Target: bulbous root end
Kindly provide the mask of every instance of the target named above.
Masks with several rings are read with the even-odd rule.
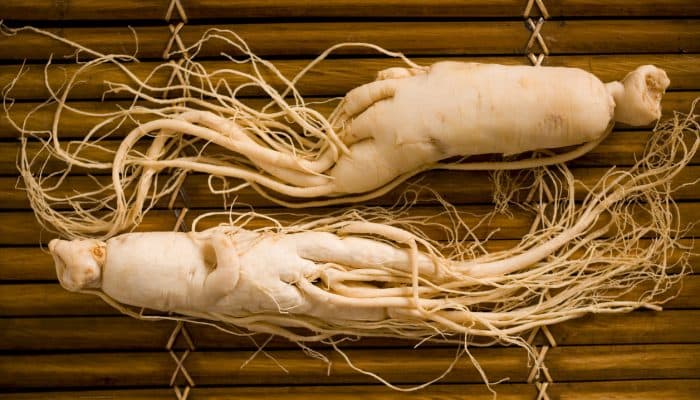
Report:
[[[629,73],[621,82],[615,81],[606,84],[606,88],[615,100],[614,121],[634,126],[646,125],[661,117],[661,100],[670,83],[669,79],[665,71],[652,65],[643,65]]]
[[[57,276],[61,285],[66,289],[70,291],[78,291],[86,289],[95,289],[101,286],[102,269],[106,260],[106,243],[92,239],[79,239],[70,241],[55,239],[52,239],[48,246],[55,263]]]

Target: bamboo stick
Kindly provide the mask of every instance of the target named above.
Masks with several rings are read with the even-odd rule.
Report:
[[[266,23],[227,25],[186,25],[178,32],[186,48],[196,43],[208,29],[218,28],[234,31],[246,41],[255,54],[262,56],[316,56],[332,45],[342,42],[370,42],[392,50],[414,55],[423,54],[521,54],[530,35],[520,22],[494,22],[477,21],[473,22],[396,22],[389,24],[385,22],[320,22],[298,23]],[[135,35],[138,39],[138,57],[142,59],[160,59],[172,35],[167,25],[159,26],[135,27],[133,32],[123,27],[101,27],[49,29],[64,37],[103,54],[120,53],[134,54]],[[1,58],[16,60],[28,59],[45,61],[51,53],[57,60],[73,54],[74,49],[46,36],[28,32],[21,32],[13,37],[0,37],[0,46],[9,49]],[[220,41],[213,41],[201,48],[200,57],[218,56],[223,51],[235,56],[240,55],[234,48]],[[339,51],[339,54],[363,54],[376,55],[375,51],[357,47]],[[477,37],[481,40],[461,40],[462,37]]]
[[[622,400],[653,400],[664,399],[687,400],[694,399],[700,389],[700,381],[696,380],[647,380],[645,381],[622,381],[567,383],[556,383],[547,388],[551,398],[562,399],[569,397],[573,399],[582,398],[593,400],[607,400],[611,399]]]
[[[314,398],[331,398],[337,400],[355,400],[359,398],[370,400],[387,400],[397,398],[397,393],[382,386],[364,384],[351,386],[298,386],[246,386],[208,387],[197,386],[190,391],[190,399],[225,400],[247,400],[253,398],[271,398],[283,400]],[[75,400],[76,397],[89,399],[94,398],[99,399],[103,398],[125,400],[170,400],[174,398],[173,389],[109,389],[85,391],[77,390],[58,392],[0,393],[0,399],[24,400],[42,398],[49,398],[53,400]],[[416,392],[401,393],[401,398],[417,400],[465,398],[472,400],[493,400],[493,395],[484,384],[437,384]],[[497,386],[498,400],[532,400],[536,395],[535,385],[505,383]],[[664,382],[672,382],[678,386],[673,388],[669,383],[667,389],[658,384],[653,388],[648,388],[651,393],[663,393],[667,390],[674,394],[683,394],[700,385],[693,386],[689,380],[669,380]],[[598,389],[598,386],[589,388],[587,383],[581,383],[580,386],[575,386],[570,390],[587,391]],[[610,391],[616,389],[604,387],[604,390]],[[646,396],[635,400],[648,400]],[[690,400],[680,396],[678,400]],[[619,393],[622,388],[616,388]],[[623,396],[619,400],[626,400]]]
[[[237,33],[247,42],[253,52],[260,56],[316,56],[334,44],[344,42],[364,42],[376,44],[393,51],[399,51],[409,55],[426,55],[523,54],[530,35],[520,21],[442,21],[438,22],[333,22],[265,23],[226,25],[187,25],[178,32],[185,47],[195,44],[205,32],[213,28],[229,30]],[[688,19],[667,20],[627,20],[573,21],[545,25],[542,32],[553,54],[668,53],[691,53],[700,50],[700,20]],[[138,40],[138,56],[142,59],[160,59],[172,34],[166,25],[129,28],[120,27],[68,27],[48,30],[103,54],[133,54]],[[57,60],[73,56],[75,49],[42,35],[29,32],[21,32],[14,36],[0,36],[0,46],[6,49],[0,58],[10,60],[46,60],[51,54]],[[198,55],[205,57],[219,56],[222,51],[236,56],[238,51],[222,41],[213,41],[203,46]],[[357,47],[338,50],[338,54],[375,55],[376,51]]]
[[[300,0],[240,0],[233,2],[222,2],[211,0],[188,0],[182,3],[189,19],[269,19],[340,18],[470,18],[520,18],[527,3],[519,0],[478,1],[450,0],[434,0],[427,2],[420,0],[328,0],[321,4]],[[20,0],[5,0],[0,6],[0,13],[8,20],[48,20],[53,21],[82,20],[91,21],[103,19],[105,15],[114,20],[160,20],[165,16],[169,3],[158,0],[124,0],[113,3],[90,0],[71,0],[69,4],[47,0],[35,0],[31,2]],[[650,0],[625,0],[612,2],[601,0],[548,0],[545,4],[551,17],[661,17],[681,15],[688,16],[700,16],[700,6],[693,0],[668,0],[661,2]],[[538,9],[534,6],[533,15],[538,15]]]
[[[29,315],[33,312],[39,316],[94,315],[116,315],[121,314],[96,296],[84,294],[78,294],[66,291],[59,284],[28,284],[2,285],[0,296],[4,301],[0,305],[0,317]]]
[[[45,318],[29,317],[0,319],[0,350],[13,352],[80,351],[157,351],[162,349],[175,325],[174,321],[162,321],[148,322],[120,316],[113,317],[100,316],[96,317],[63,317]],[[598,315],[594,314],[548,327],[559,345],[652,344],[700,343],[700,325],[695,323],[700,317],[700,310],[667,310],[660,312],[639,311],[625,314]],[[196,346],[198,351],[230,349],[234,350],[255,349],[255,343],[263,343],[268,339],[268,335],[257,335],[252,338],[230,335],[213,328],[194,324],[187,324],[187,330]],[[416,341],[378,338],[365,338],[361,340],[344,343],[342,348],[412,348]],[[264,347],[268,350],[295,349],[297,345],[277,336]],[[185,341],[180,339],[175,348],[185,349]],[[539,335],[536,344],[543,345],[547,341]],[[435,344],[427,343],[421,347],[434,347]],[[328,346],[321,345],[314,347],[327,348]]]
[[[696,400],[700,387],[700,380],[690,379],[666,379],[662,380],[636,380],[589,382],[561,382],[550,385],[547,391],[551,399],[582,398],[593,400],[656,400],[663,399],[686,400]],[[387,400],[396,398],[396,393],[378,385],[337,386],[279,386],[251,387],[239,386],[217,387],[195,387],[191,392],[196,399],[237,400],[262,397],[289,400],[304,398],[331,398],[339,400],[355,400],[359,398],[370,400]],[[73,400],[77,397],[84,398],[104,398],[138,400],[170,400],[174,397],[172,389],[106,389],[88,391],[16,393],[0,394],[0,399],[23,400],[41,398],[48,398],[56,400]],[[401,393],[401,398],[419,400],[458,398],[467,398],[471,400],[493,400],[493,394],[487,390],[486,385],[478,384],[437,384],[416,392]],[[507,382],[494,386],[500,400],[530,400],[537,397],[536,387],[531,384],[516,384]]]
[[[12,355],[0,356],[0,387],[9,390],[21,388],[120,387],[126,386],[167,385],[173,370],[173,361],[168,353],[111,353],[36,355]],[[555,381],[578,381],[636,379],[699,379],[700,345],[685,345],[572,346],[551,348],[547,354],[546,363]],[[285,373],[274,361],[261,355],[241,369],[252,352],[192,352],[184,363],[191,377],[200,385],[257,385],[374,383],[373,378],[355,372],[346,365],[337,353],[326,352],[332,362],[329,372],[327,363],[309,357],[299,350],[274,352],[275,359],[290,371]],[[455,350],[433,348],[420,350],[348,350],[347,354],[356,365],[377,373],[389,381],[399,384],[413,384],[424,382],[426,378],[440,375],[454,357]],[[525,350],[517,348],[479,348],[471,351],[491,379],[510,378],[510,382],[525,382],[529,371]],[[443,379],[444,383],[479,383],[483,380],[467,360],[456,364],[454,370]]]
[[[637,55],[552,56],[547,58],[546,65],[582,68],[595,74],[603,81],[619,80],[632,70],[643,64],[654,64],[666,70],[671,81],[671,90],[700,90],[700,54],[645,54]],[[377,72],[383,69],[403,65],[399,60],[383,58],[364,59],[334,59],[323,62],[298,83],[297,87],[304,96],[341,96],[353,88],[374,80]],[[129,83],[124,74],[113,66],[101,65],[81,75],[81,84],[71,91],[70,100],[99,99],[109,87],[104,82]],[[12,98],[26,100],[37,99],[44,100],[50,96],[45,86],[44,64],[32,64],[8,94]],[[526,65],[530,62],[523,56],[512,57],[459,57],[415,58],[415,62],[425,66],[441,60]],[[55,89],[77,70],[73,63],[65,66],[49,68],[49,80]],[[290,78],[308,64],[308,60],[279,60],[274,63],[282,74]],[[235,68],[249,72],[246,67],[222,61],[202,61],[208,71]],[[152,61],[129,65],[130,70],[142,78],[148,75],[158,63]],[[0,70],[0,82],[9,82],[17,76],[20,67],[14,65],[1,65]],[[162,88],[168,81],[169,73],[164,70],[154,75],[149,83]],[[239,79],[226,76],[227,83],[234,87],[243,82]],[[106,99],[130,98],[124,93],[105,95]],[[245,96],[260,95],[259,91],[245,90],[240,93]],[[279,88],[278,80],[266,76],[270,83]]]

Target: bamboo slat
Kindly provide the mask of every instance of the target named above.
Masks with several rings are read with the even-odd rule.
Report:
[[[555,383],[549,386],[548,392],[551,399],[626,400],[656,400],[663,399],[686,400],[696,400],[700,387],[700,380],[688,379],[665,379],[663,380],[633,380],[619,381]],[[382,386],[369,385],[359,386],[317,386],[217,387],[194,387],[191,398],[213,400],[237,400],[261,397],[288,400],[303,398],[331,398],[339,400],[355,400],[359,398],[370,400],[382,400],[395,399],[398,394]],[[44,398],[56,400],[73,400],[77,396],[81,398],[106,398],[118,400],[170,400],[174,397],[171,389],[109,389],[97,391],[44,392],[36,393],[14,393],[0,394],[0,399],[9,399],[22,400]],[[400,398],[416,400],[451,399],[492,400],[494,395],[482,384],[436,384],[420,391],[403,393]],[[538,396],[534,386],[530,384],[515,384],[506,382],[493,387],[497,391],[499,400],[530,400]]]
[[[593,73],[604,81],[618,80],[640,65],[653,64],[665,69],[671,81],[670,90],[700,90],[700,54],[644,54],[640,55],[586,55],[553,56],[546,59],[546,65],[582,68]],[[377,72],[383,69],[403,65],[397,60],[382,58],[362,59],[334,59],[323,62],[298,83],[297,87],[304,96],[341,96],[353,88],[374,80]],[[105,82],[125,83],[128,79],[115,66],[99,65],[80,75],[82,84],[73,88],[69,100],[100,99],[105,91],[109,89]],[[44,64],[27,65],[27,71],[9,92],[10,97],[24,100],[39,99],[43,101],[50,97],[45,85]],[[414,61],[424,66],[442,60],[453,60],[471,62],[496,63],[511,65],[522,65],[530,63],[524,56],[498,57],[456,57],[418,58]],[[49,68],[48,76],[54,90],[59,87],[66,77],[75,73],[77,69],[74,64]],[[286,76],[292,77],[309,63],[305,60],[277,60],[274,65]],[[144,62],[129,65],[129,69],[142,80],[160,63]],[[209,71],[236,68],[249,73],[247,67],[221,61],[205,61],[201,63]],[[0,65],[0,83],[4,85],[16,77],[20,69],[17,65]],[[170,75],[169,71],[162,70],[152,76],[149,83],[160,88],[166,84]],[[226,81],[233,87],[242,83],[241,79],[227,76]],[[104,96],[108,99],[130,98],[125,92]],[[260,95],[258,90],[242,90],[241,95]],[[277,80],[266,75],[267,81],[278,87]]]
[[[493,216],[487,221],[480,220],[492,210],[492,205],[463,205],[455,207],[461,212],[462,221],[469,226],[477,237],[484,238],[491,234],[491,239],[518,239],[527,233],[534,218],[533,214],[518,210],[512,210],[512,216],[501,214]],[[0,212],[0,216],[4,223],[0,228],[0,245],[35,245],[46,242],[57,235],[43,231],[31,212]],[[172,211],[164,210],[154,210],[146,214],[136,231],[171,231],[176,222],[176,217]],[[700,217],[700,202],[679,203],[677,208],[681,216],[680,224],[690,225],[685,233],[689,237],[700,235],[700,224],[694,224]],[[416,206],[407,213],[412,217],[432,217],[431,222],[452,226],[448,216],[439,214],[445,210],[433,206],[425,207]],[[278,209],[259,208],[255,211],[277,218],[283,224],[289,224],[299,219],[298,212],[294,215]],[[209,228],[228,221],[229,216],[213,216],[200,221],[197,230]],[[436,240],[448,240],[444,230],[433,226],[426,226],[423,233]],[[643,224],[648,220],[648,215],[639,206],[630,210],[634,218]],[[328,215],[328,210],[323,208],[304,209],[304,215],[319,217]],[[194,218],[208,211],[221,211],[217,210],[191,210],[185,218],[189,227]],[[269,222],[254,220],[246,228],[255,229],[269,226]],[[599,222],[601,226],[609,217],[602,215]]]
[[[520,18],[527,3],[521,0],[470,0],[432,0],[428,2],[421,0],[327,0],[321,3],[298,0],[240,0],[233,2],[221,2],[213,0],[187,0],[182,3],[190,19],[247,19],[336,18],[486,18],[497,17]],[[34,0],[30,2],[19,0],[5,0],[0,6],[0,14],[8,20],[43,20],[58,21],[81,20],[101,20],[107,16],[112,20],[160,20],[165,16],[169,3],[161,0],[124,0],[112,3],[93,0],[72,0],[68,2],[57,2],[49,0]],[[625,0],[612,2],[601,0],[549,0],[545,3],[550,16],[557,17],[656,17],[683,15],[690,17],[700,15],[700,7],[697,2],[690,0],[668,0],[661,2],[650,0]],[[537,16],[537,6],[532,12]]]
[[[256,398],[292,399],[307,398],[330,398],[340,400],[355,400],[359,398],[371,400],[395,399],[397,394],[386,388],[371,385],[341,386],[334,386],[237,387],[222,387],[214,388],[198,386],[192,390],[189,399],[234,400]],[[173,400],[173,390],[157,389],[111,389],[113,390],[56,392],[0,394],[0,399],[11,399],[16,400],[37,399],[45,397],[56,400],[74,400],[76,395],[85,398],[106,398],[118,400]],[[493,394],[482,384],[434,385],[427,389],[416,392],[401,393],[401,399],[427,400],[432,399],[457,399],[466,397],[472,400],[493,400]],[[516,384],[502,384],[497,387],[499,400],[530,400],[537,395],[534,385]],[[676,388],[659,386],[651,389],[651,393],[662,393],[687,394],[689,390],[699,385],[693,385],[693,380],[673,380],[664,382],[672,382],[681,386]],[[595,390],[581,385],[585,387],[574,386],[580,391]]]
[[[622,400],[650,400],[665,399],[688,400],[693,399],[697,394],[700,381],[682,380],[650,380],[645,381],[602,382],[556,383],[550,386],[548,392],[553,399],[572,399],[607,400],[611,399]]]
[[[529,36],[521,22],[403,22],[390,24],[382,22],[280,23],[239,24],[235,25],[187,25],[178,32],[186,48],[198,41],[206,31],[214,27],[233,31],[246,41],[253,52],[259,56],[316,56],[332,45],[343,42],[363,42],[374,43],[388,49],[414,55],[427,54],[521,54]],[[56,30],[64,37],[103,54],[120,53],[134,54],[135,48],[135,37],[138,37],[138,58],[143,59],[161,59],[171,35],[169,28],[163,24],[159,26],[136,27],[133,32],[122,27],[67,28]],[[15,37],[0,37],[0,46],[9,50],[1,57],[16,60],[28,59],[37,60],[47,59],[52,54],[58,60],[74,54],[74,48],[57,42],[53,39],[35,33],[21,32]],[[223,51],[235,56],[240,55],[236,48],[217,40],[204,45],[198,55],[205,57],[217,56]],[[339,54],[365,54],[375,55],[376,51],[358,47],[339,50]],[[479,37],[484,40],[460,40],[461,37]]]
[[[29,284],[0,284],[0,317],[45,316],[91,316],[116,315],[120,313],[104,303],[97,297],[92,295],[68,292],[57,284],[53,283],[33,283]],[[677,296],[663,306],[667,309],[695,309],[700,308],[700,275],[690,275],[683,278],[682,289]],[[636,300],[651,287],[639,287],[622,298],[630,300]],[[668,290],[670,295],[682,287],[677,286]]]
[[[0,350],[12,352],[65,351],[157,351],[162,349],[175,325],[174,321],[141,321],[128,317],[108,317],[0,318]],[[695,323],[700,319],[700,310],[666,310],[662,312],[639,311],[625,314],[599,315],[594,314],[549,327],[559,345],[651,344],[700,343],[700,324]],[[187,329],[198,350],[254,349],[256,344],[267,341],[268,335],[256,335],[254,343],[250,338],[230,335],[213,328],[189,323]],[[415,341],[375,338],[369,338],[343,344],[343,348],[373,347],[408,348],[415,346]],[[267,343],[265,348],[269,350],[297,348],[294,344],[278,337]],[[547,344],[542,337],[538,337],[537,344]],[[433,347],[428,342],[422,347]],[[183,340],[177,348],[184,346]]]
[[[7,390],[22,388],[57,387],[105,387],[167,385],[173,370],[173,360],[168,353],[123,353],[12,355],[0,356],[0,388]],[[646,345],[566,346],[549,349],[546,363],[555,381],[575,381],[641,379],[700,379],[700,344],[665,345]],[[274,361],[260,355],[244,367],[240,368],[251,355],[251,351],[229,352],[192,352],[184,363],[191,377],[200,385],[257,385],[374,383],[373,378],[354,371],[336,353],[327,352],[331,365],[310,357],[297,350],[273,352],[274,358],[290,372],[285,372]],[[421,350],[421,357],[415,357],[416,350],[397,351],[392,349],[348,350],[347,354],[357,366],[372,371],[396,384],[412,384],[424,382],[426,376],[437,376],[443,372],[455,355],[454,349],[429,348]],[[524,350],[516,348],[480,348],[470,350],[491,379],[510,378],[510,382],[524,382],[528,377],[527,356]],[[469,362],[456,363],[454,369],[441,381],[445,383],[482,383],[482,378]]]
[[[268,23],[225,25],[187,25],[178,32],[186,48],[193,45],[210,29],[215,28],[233,31],[246,41],[252,51],[259,56],[315,56],[337,43],[346,42],[361,42],[372,43],[393,51],[399,51],[409,55],[428,55],[523,54],[530,35],[520,21],[505,21],[441,22],[358,22]],[[669,53],[691,53],[700,51],[700,20],[686,19],[667,20],[631,20],[569,21],[544,26],[542,32],[552,54]],[[133,54],[136,48],[134,37],[138,38],[138,57],[142,59],[160,59],[172,33],[166,25],[131,28],[116,27],[59,28],[49,30],[102,54]],[[57,60],[72,56],[75,49],[43,35],[27,32],[21,32],[14,36],[0,36],[0,47],[5,49],[0,59],[19,60],[27,59],[38,60],[47,59],[51,55]],[[218,56],[222,52],[238,55],[238,51],[227,43],[216,40],[203,45],[198,55],[204,57]],[[375,55],[376,51],[360,47],[339,49],[338,54]],[[479,40],[464,40],[464,38],[479,38]]]
[[[0,316],[6,317],[13,316],[29,315],[33,312],[37,315],[47,316],[118,315],[119,311],[114,309],[95,296],[68,292],[57,284],[15,284],[13,285],[2,285],[0,296],[4,301],[0,305]]]
[[[32,130],[47,130],[51,129],[56,108],[55,104],[35,109],[41,104],[31,102],[15,103],[11,109],[12,120],[19,125],[23,124],[27,115],[32,113],[26,121],[25,129]],[[60,119],[59,132],[61,139],[77,138],[84,137],[85,133],[97,124],[103,121],[103,118],[80,115],[65,108]],[[662,99],[662,120],[671,117],[674,111],[689,113],[692,101],[700,97],[700,91],[684,91],[682,92],[667,92]],[[130,103],[123,101],[82,101],[78,102],[70,102],[69,106],[91,113],[105,113],[117,111],[119,107],[129,107]],[[6,139],[19,138],[19,132],[10,124],[10,120],[3,114],[0,118],[0,139]],[[325,115],[329,115],[336,103],[326,102],[312,106],[314,109]],[[110,135],[116,138],[124,136],[133,128],[133,124],[125,124]],[[257,109],[267,103],[262,99],[246,99],[246,104]],[[325,101],[329,98],[310,98],[306,100],[312,103]],[[142,116],[139,120],[143,123],[152,119],[147,116]],[[618,124],[617,130],[631,129],[622,124]],[[146,102],[139,102],[139,106],[148,106]],[[652,123],[645,128],[653,128]]]

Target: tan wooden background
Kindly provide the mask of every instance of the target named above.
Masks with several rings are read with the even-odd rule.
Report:
[[[38,227],[22,191],[16,189],[17,134],[2,115],[0,123],[0,398],[100,398],[157,399],[176,398],[168,385],[176,364],[164,347],[175,323],[137,321],[120,315],[96,298],[68,293],[56,281],[50,257],[38,246],[53,237]],[[523,56],[530,34],[523,20],[524,0],[470,1],[329,0],[316,2],[303,0],[182,0],[189,21],[179,34],[188,45],[210,26],[222,26],[238,32],[257,54],[270,58],[289,76],[329,45],[344,41],[368,41],[405,53],[424,65],[441,58],[524,65],[530,62]],[[559,346],[549,349],[544,362],[554,381],[546,390],[551,399],[692,399],[700,392],[700,275],[687,276],[681,293],[660,312],[639,311],[624,315],[593,315],[550,328]],[[700,96],[700,2],[693,0],[651,1],[543,0],[550,15],[541,32],[551,52],[544,64],[581,67],[598,75],[603,81],[618,79],[637,65],[651,63],[667,70],[672,83],[662,105],[667,116],[672,109],[687,111],[693,98]],[[412,394],[399,394],[350,369],[330,350],[318,347],[334,361],[328,375],[326,365],[305,355],[295,345],[276,339],[269,343],[266,351],[288,369],[287,374],[262,354],[240,369],[255,350],[250,341],[198,326],[187,326],[196,348],[183,363],[196,384],[190,399],[228,399],[257,397],[306,398],[312,395],[336,398],[487,398],[491,396],[466,359],[440,383]],[[131,52],[134,46],[130,24],[138,34],[141,63],[133,69],[143,75],[158,62],[170,36],[164,17],[169,0],[1,0],[0,17],[9,25],[37,24],[103,52]],[[391,340],[364,340],[346,345],[353,361],[397,384],[419,384],[439,375],[451,360],[455,349],[431,345],[412,350],[413,343]],[[43,83],[43,67],[50,54],[70,72],[76,67],[63,57],[73,51],[45,37],[25,33],[14,37],[0,37],[0,84],[4,86],[15,76],[23,59],[31,67],[12,92],[18,103],[13,112],[17,120],[47,96]],[[308,98],[338,96],[372,78],[377,71],[396,62],[363,50],[350,50],[323,64],[299,85]],[[493,381],[509,376],[510,380],[495,387],[502,399],[536,399],[537,386],[526,382],[530,371],[523,349],[497,347],[472,351]],[[650,129],[631,129],[619,126],[606,142],[571,165],[579,178],[593,182],[608,165],[628,165],[642,150]],[[423,180],[464,211],[484,212],[490,208],[491,183],[487,174],[437,172],[427,174]],[[116,95],[99,102],[105,80],[124,80],[114,68],[101,67],[73,92],[77,106],[99,110],[111,109],[121,101]],[[530,217],[516,212],[512,217],[502,216],[477,232],[482,235],[499,226],[492,247],[507,246],[525,232]],[[184,185],[193,207],[187,218],[220,206],[220,199],[206,193],[206,179],[192,174]],[[676,192],[685,223],[700,221],[700,184]],[[174,213],[162,207],[148,215],[141,229],[171,230],[176,220]],[[79,138],[94,120],[66,114],[60,136]],[[276,206],[246,190],[240,200],[258,206],[260,211],[274,211]],[[678,184],[700,179],[699,158],[678,177]],[[203,52],[208,66],[227,65],[216,56],[224,48],[209,45]],[[52,115],[49,109],[34,116],[31,127],[48,127]],[[70,181],[76,188],[85,187],[88,179],[77,169]],[[397,191],[371,203],[392,204]],[[700,234],[700,224],[689,230],[687,243]],[[436,209],[428,204],[414,212],[427,214]],[[61,79],[65,72],[55,69],[51,79]],[[547,342],[539,335],[535,342],[542,346]],[[186,348],[181,336],[175,348]],[[696,270],[700,262],[697,256],[691,260]],[[185,384],[181,373],[176,382]]]

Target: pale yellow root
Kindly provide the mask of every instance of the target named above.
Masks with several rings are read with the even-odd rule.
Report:
[[[469,346],[498,344],[524,347],[534,358],[533,350],[524,338],[533,328],[565,321],[591,313],[619,313],[641,308],[656,310],[676,293],[671,290],[689,270],[688,254],[680,241],[684,233],[672,196],[672,180],[695,156],[700,145],[700,126],[696,116],[677,114],[674,119],[658,126],[650,140],[645,155],[629,169],[610,169],[595,186],[586,189],[584,202],[577,204],[573,201],[576,184],[573,175],[565,166],[545,169],[540,176],[548,177],[535,187],[540,194],[531,205],[524,204],[536,217],[529,233],[512,249],[489,253],[462,222],[459,213],[447,204],[444,215],[451,215],[453,223],[442,226],[447,242],[432,241],[422,230],[436,227],[435,217],[412,217],[407,213],[412,201],[393,209],[362,207],[317,219],[305,218],[285,227],[272,217],[253,213],[227,213],[231,221],[212,229],[234,232],[256,218],[263,218],[273,223],[269,230],[284,234],[312,231],[335,233],[340,236],[365,236],[405,250],[410,255],[408,264],[400,269],[378,265],[351,266],[328,262],[318,280],[298,282],[297,288],[311,298],[329,300],[343,308],[384,307],[389,317],[376,321],[358,321],[337,316],[323,319],[283,312],[251,315],[191,314],[180,316],[185,320],[217,325],[222,330],[240,329],[278,335],[300,343],[323,342],[342,352],[337,343],[347,337],[393,337],[417,341],[439,341],[463,346],[458,358],[466,354]],[[408,388],[394,386],[380,377],[347,361],[352,367],[398,390],[416,390],[425,385]],[[432,261],[436,268],[418,268],[416,259],[426,256]],[[114,306],[133,316],[143,317],[129,308],[111,301]],[[631,298],[631,293],[642,285],[649,289]],[[671,252],[684,253],[672,261]],[[470,358],[482,374],[488,380],[475,359]],[[553,244],[545,251],[541,250],[548,242]],[[454,365],[454,361],[445,368],[447,373]]]
[[[3,34],[12,35],[27,31],[42,34],[75,48],[79,53],[91,57],[58,89],[46,79],[46,86],[52,97],[43,107],[55,102],[56,110],[50,133],[25,129],[26,123],[14,123],[23,136],[19,165],[31,203],[44,227],[68,237],[109,237],[138,225],[146,212],[178,191],[186,173],[197,172],[219,177],[227,183],[227,189],[210,188],[212,193],[228,195],[248,185],[278,204],[293,208],[360,202],[382,195],[419,173],[431,169],[492,170],[529,168],[563,162],[589,150],[602,139],[587,143],[572,151],[540,158],[510,161],[470,163],[438,163],[407,172],[388,183],[366,193],[348,194],[337,191],[334,179],[327,175],[342,154],[350,152],[343,139],[343,102],[328,116],[324,116],[302,97],[295,85],[313,68],[338,49],[351,46],[369,48],[388,56],[398,58],[414,72],[426,69],[399,54],[368,43],[342,43],[328,49],[290,79],[286,77],[270,62],[255,55],[237,33],[213,28],[183,53],[182,63],[171,62],[158,65],[145,79],[137,76],[128,69],[136,57],[129,55],[104,55],[51,33],[30,27],[11,29],[3,26]],[[131,95],[129,107],[101,115],[103,121],[91,129],[82,140],[64,142],[59,135],[61,118],[65,111],[88,116],[97,115],[71,107],[69,101],[72,89],[85,73],[102,64],[112,64],[126,75],[126,83],[108,83],[111,92]],[[225,57],[248,68],[228,68],[210,71],[195,59],[202,46],[211,40],[224,41],[241,58]],[[97,183],[83,193],[66,186],[65,178],[78,167],[97,175],[112,173],[112,181]],[[270,99],[269,103],[257,109],[249,106],[238,97],[245,90],[257,90]],[[125,126],[134,127],[116,151],[104,145],[106,139],[114,138],[115,130]],[[13,122],[10,109],[12,81],[5,90],[6,115]],[[54,172],[44,168],[44,160],[58,161],[66,167]],[[43,145],[39,154],[29,155],[27,145],[37,141]],[[172,77],[165,86],[154,85],[155,76],[168,74]],[[228,80],[234,78],[242,83],[232,88]],[[280,89],[270,85],[272,79],[281,83]],[[222,201],[227,208],[232,202],[222,195]]]

